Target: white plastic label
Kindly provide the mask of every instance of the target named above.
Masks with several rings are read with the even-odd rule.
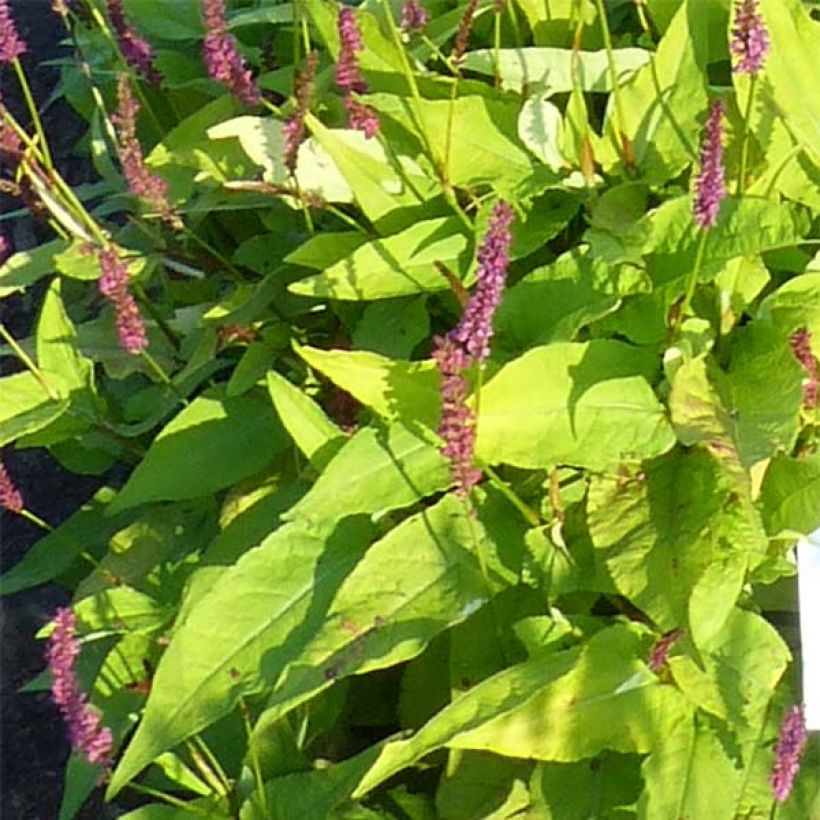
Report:
[[[797,547],[800,627],[802,649],[803,683],[803,695],[806,726],[808,730],[820,730],[820,529],[800,540]]]

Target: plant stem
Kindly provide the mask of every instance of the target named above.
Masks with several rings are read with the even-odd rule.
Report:
[[[753,99],[757,78],[757,74],[752,74],[749,85],[749,90],[744,117],[740,167],[736,193],[739,197],[743,192],[745,185],[750,137],[750,120],[752,112]]]
[[[192,738],[193,743],[189,742],[189,750],[204,776],[219,794],[226,796],[230,793],[231,787],[227,777],[220,763],[208,745],[199,734],[194,734]],[[207,762],[201,758],[203,754]],[[198,747],[198,751],[192,747]]]
[[[60,396],[47,382],[41,370],[35,365],[33,361],[13,337],[0,321],[0,334],[7,343],[17,357],[32,374],[48,395],[53,400],[59,400]]]
[[[172,796],[166,793],[135,782],[131,782],[127,784],[127,788],[163,801],[181,809],[208,817],[213,817],[212,812],[195,804]]]
[[[47,532],[53,532],[54,528],[34,513],[26,508],[24,508],[20,511],[20,515],[36,525],[37,526]]]
[[[188,401],[179,391],[165,371],[152,355],[146,350],[142,350],[140,354],[149,366],[158,377],[161,382],[167,385],[181,403],[187,407]]]
[[[19,58],[15,58],[12,62],[36,131],[40,145],[44,164],[50,171],[53,167],[53,164],[41,119],[21,62]]]
[[[625,136],[625,118],[614,57],[612,41],[603,0],[596,0],[597,9],[604,41],[609,72],[616,112],[618,137],[618,147],[625,165],[632,167],[632,163],[625,150],[623,140]]]
[[[706,241],[708,234],[708,230],[701,230],[701,232],[695,262],[690,276],[678,319],[675,325],[679,325],[690,306],[698,280],[703,263]]]
[[[251,762],[257,789],[259,796],[263,818],[269,816],[267,804],[267,800],[258,752],[257,745],[253,741],[253,733],[249,711],[244,699],[240,698],[239,702],[239,706],[243,719],[248,740],[248,747],[251,758]]]

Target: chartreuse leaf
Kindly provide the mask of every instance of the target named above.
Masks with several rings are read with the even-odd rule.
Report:
[[[771,697],[791,658],[789,650],[775,628],[759,615],[734,607],[720,629],[714,632],[699,648],[699,663],[689,654],[677,654],[669,658],[668,663],[671,674],[680,690],[694,705],[739,728],[746,726],[754,727],[762,718]]]
[[[580,328],[616,309],[622,296],[648,291],[651,286],[644,273],[631,266],[612,267],[594,257],[586,245],[561,255],[552,265],[536,268],[507,290],[496,314],[494,323],[498,333],[498,343],[509,349],[520,350],[554,341],[572,341]]]
[[[631,816],[627,813],[622,815],[618,810],[627,811],[634,804],[641,790],[640,761],[636,755],[627,755],[610,752],[604,752],[595,758],[574,763],[538,763],[530,782],[534,809],[542,811],[542,816],[551,820],[567,820],[598,817],[616,818]]]
[[[671,734],[658,736],[651,753],[642,766],[645,787],[638,804],[638,817],[647,820],[656,818],[711,817],[736,817],[743,772],[737,767],[728,750],[731,737],[702,717],[681,723]]]
[[[223,388],[213,388],[205,391],[180,412],[159,434],[110,507],[113,513],[151,501],[189,499],[215,492],[264,469],[284,446],[286,438],[269,402],[252,394],[226,399]]]
[[[449,494],[434,506],[407,519],[368,549],[357,565],[340,584],[320,623],[302,630],[302,638],[287,645],[264,662],[276,667],[278,681],[254,732],[259,737],[283,715],[341,677],[389,667],[420,654],[433,636],[460,622],[485,604],[491,594],[510,581],[510,574],[498,561],[497,553],[503,545],[493,543],[479,516],[476,522],[461,501]],[[482,574],[477,556],[478,548],[488,553],[489,584]]]
[[[809,534],[820,525],[820,456],[814,454],[806,456],[795,457],[779,454],[771,462],[766,471],[761,490],[761,501],[767,531],[771,536],[786,532]]]
[[[339,429],[325,414],[315,401],[278,373],[270,370],[267,375],[267,386],[276,411],[285,428],[303,454],[316,466],[320,466],[328,455],[342,444],[344,436]]]
[[[273,669],[277,658],[288,654],[288,636],[298,643],[308,625],[321,622],[340,582],[349,574],[364,552],[368,530],[360,520],[352,520],[334,529],[310,530],[300,522],[279,528],[258,547],[247,552],[233,567],[224,571],[188,615],[160,660],[142,721],[113,776],[109,791],[113,796],[157,756],[228,714],[242,695],[258,692],[277,678],[282,668]]]
[[[362,796],[387,779],[440,747],[489,751],[506,756],[569,762],[593,756],[604,750],[645,753],[652,750],[658,736],[670,733],[683,722],[691,719],[691,708],[674,688],[663,686],[638,658],[646,652],[646,641],[625,624],[603,629],[582,646],[560,652],[548,653],[504,670],[473,687],[437,714],[410,739],[390,741],[383,747],[375,764],[355,789],[353,798]]]
[[[396,234],[361,245],[349,255],[332,264],[321,273],[290,284],[289,291],[303,295],[348,300],[371,300],[429,291],[448,289],[447,279],[435,268],[435,263],[443,263],[455,271],[465,267],[469,241],[460,222],[454,218],[441,218],[417,223]]]
[[[219,578],[209,593],[202,597],[179,628],[158,667],[142,723],[113,778],[110,792],[115,793],[156,756],[228,713],[239,697],[276,684],[263,720],[266,725],[333,682],[335,678],[392,665],[418,654],[435,634],[461,620],[487,599],[488,590],[476,557],[477,542],[486,540],[479,523],[473,520],[461,502],[448,495],[438,505],[407,520],[364,553],[366,532],[358,518],[336,528],[309,529],[302,521],[283,526]],[[491,566],[495,584],[503,576]]]
[[[56,239],[32,249],[17,252],[0,264],[0,299],[16,292],[21,292],[27,287],[46,275],[56,272],[56,256],[69,246],[69,241],[62,239]]]
[[[597,340],[583,344],[558,343],[533,349],[503,367],[481,390],[476,448],[477,457],[488,463],[503,462],[522,467],[545,467],[562,463],[599,470],[628,456],[637,459],[652,457],[669,449],[674,442],[674,435],[646,378],[651,377],[655,365],[652,357],[617,341]]]
[[[394,211],[421,204],[436,194],[434,182],[426,177],[415,164],[406,159],[402,167],[397,167],[377,140],[369,140],[359,131],[326,128],[319,120],[308,114],[306,121],[316,142],[330,157],[353,191],[357,204],[372,222],[377,222]]]
[[[364,513],[378,519],[391,510],[408,506],[433,493],[447,487],[451,481],[449,465],[436,446],[398,422],[382,431],[369,427],[359,429],[330,462],[307,494],[285,515],[285,519],[335,522],[349,515]],[[373,494],[372,488],[377,486],[380,492]]]
[[[63,388],[63,381],[59,374],[50,374],[47,382],[48,390],[32,373],[27,371],[0,378],[0,394],[2,398],[0,405],[0,446],[42,429],[57,419],[68,410],[69,404],[67,393]]]
[[[704,49],[707,25],[698,19],[705,16],[702,9],[695,10],[696,3],[686,0],[679,8],[651,60],[620,87],[617,105],[611,100],[608,110],[606,137],[596,149],[596,155],[608,173],[622,163],[621,130],[631,142],[635,163],[646,182],[656,185],[676,176],[696,158],[699,130],[707,105],[707,80],[705,72],[699,66],[698,56]]]
[[[310,365],[378,414],[389,419],[400,419],[408,423],[415,422],[431,428],[436,426],[440,411],[439,376],[433,361],[413,362],[392,359],[367,351],[326,350],[295,345],[297,352]]]
[[[476,95],[459,96],[453,99],[421,100],[419,106],[409,99],[387,94],[371,94],[367,99],[382,115],[391,117],[409,130],[417,131],[417,121],[424,130],[434,161],[452,186],[466,186],[483,182],[504,184],[508,189],[532,176],[533,162],[519,143],[517,133],[518,105],[511,100],[491,99]]]
[[[611,90],[611,76],[605,51],[580,51],[572,49],[542,47],[524,48],[480,49],[469,52],[464,58],[464,67],[482,74],[500,77],[502,88],[518,92],[537,87],[547,94],[570,92],[577,86],[585,92],[603,92]],[[651,60],[651,53],[642,48],[622,48],[613,51],[613,56],[618,82],[622,82],[631,74]]]
[[[526,784],[532,765],[529,761],[506,758],[482,752],[458,753],[455,765],[447,770],[442,777],[436,795],[437,816],[443,820],[477,820],[491,816],[510,817],[530,806],[530,796]]]
[[[706,451],[692,450],[684,453],[674,453],[650,463],[640,472],[594,476],[589,484],[588,521],[590,534],[606,569],[619,591],[652,619],[663,632],[689,624],[694,620],[708,635],[714,628],[702,621],[711,617],[719,622],[724,608],[715,606],[722,590],[724,599],[735,600],[740,590],[737,567],[741,578],[745,552],[760,545],[738,541],[748,533],[748,511],[736,492],[734,481]],[[723,561],[733,570],[723,578],[710,576],[707,584],[719,586],[712,594],[704,588],[700,593],[703,597],[689,602],[693,592],[710,563]],[[699,600],[704,608],[693,613],[691,609]]]

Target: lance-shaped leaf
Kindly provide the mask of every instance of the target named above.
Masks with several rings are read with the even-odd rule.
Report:
[[[583,646],[538,657],[505,670],[480,683],[437,714],[410,739],[391,741],[383,747],[376,763],[359,784],[352,796],[360,797],[396,773],[440,747],[484,750],[507,756],[559,761],[573,761],[593,756],[604,749],[643,753],[652,750],[658,736],[671,733],[680,723],[690,719],[691,709],[677,691],[661,683],[638,658],[646,651],[646,642],[627,626],[619,625],[601,630]]]
[[[656,362],[642,352],[616,341],[597,340],[583,344],[559,343],[533,349],[503,367],[482,389],[477,432],[476,453],[478,458],[488,463],[503,462],[527,468],[545,467],[563,463],[595,469],[602,469],[624,458],[646,459],[668,450],[675,440],[662,408],[645,378],[652,376]]]
[[[231,485],[262,470],[285,445],[287,440],[270,402],[252,394],[231,398],[225,398],[223,387],[208,389],[182,410],[157,436],[146,455],[133,472],[110,508],[112,513],[151,501],[188,499],[208,494]]]
[[[761,499],[767,532],[771,535],[787,532],[810,534],[820,525],[820,458],[816,455],[792,457],[781,454],[775,457],[768,466],[761,489]]]
[[[364,553],[366,532],[360,519],[350,519],[330,533],[329,528],[309,529],[299,521],[281,528],[219,578],[212,590],[198,601],[174,637],[157,670],[143,720],[112,780],[111,793],[115,793],[155,757],[229,712],[241,697],[275,684],[264,722],[274,722],[279,716],[332,683],[338,677],[393,665],[420,653],[432,636],[465,618],[486,601],[489,591],[476,557],[476,546],[489,551],[495,584],[510,576],[493,558],[479,522],[472,520],[459,500],[447,495],[438,505],[407,520]]]
[[[377,518],[392,510],[408,506],[435,492],[446,488],[451,482],[449,464],[434,445],[398,422],[383,431],[368,427],[358,431],[330,462],[311,489],[284,517],[290,520],[302,519],[335,522],[349,515],[365,513]],[[378,494],[372,491],[378,486]]]
[[[304,295],[349,300],[366,300],[448,289],[447,281],[437,268],[435,263],[442,263],[457,271],[467,261],[465,257],[469,242],[460,223],[455,218],[441,218],[417,223],[396,234],[361,245],[350,254],[326,268],[322,273],[291,284],[288,290]]]

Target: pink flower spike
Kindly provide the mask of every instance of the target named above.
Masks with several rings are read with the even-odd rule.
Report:
[[[648,657],[647,664],[651,670],[656,672],[666,665],[669,653],[673,645],[683,634],[684,630],[680,628],[676,628],[666,633],[657,640],[653,646]]]
[[[296,78],[294,91],[296,99],[296,107],[293,113],[284,124],[283,129],[285,139],[284,154],[284,162],[289,171],[293,175],[296,169],[298,150],[305,136],[305,118],[309,109],[314,90],[314,84],[318,63],[318,55],[317,51],[311,51],[307,56],[304,66]]]
[[[248,105],[256,105],[260,99],[260,94],[251,73],[239,52],[235,38],[227,33],[227,23],[224,0],[202,0],[205,20],[206,35],[203,44],[203,58],[210,77],[230,89],[239,100]]]
[[[401,27],[406,33],[418,32],[422,31],[428,23],[429,19],[428,13],[419,0],[405,0],[401,14]]]
[[[92,763],[107,766],[110,762],[113,745],[113,737],[110,729],[102,725],[101,717],[88,701],[87,695],[81,690],[75,671],[76,660],[80,653],[80,645],[76,637],[76,618],[71,608],[59,608],[53,618],[54,628],[47,645],[46,656],[52,679],[52,697],[67,725],[70,742],[74,751],[81,753]]]
[[[109,300],[113,306],[120,345],[127,352],[133,355],[137,355],[147,348],[148,344],[144,321],[135,300],[128,288],[128,274],[126,266],[119,260],[115,247],[108,247],[98,252],[102,275],[98,283],[99,292]]]
[[[108,15],[115,33],[120,50],[126,62],[153,85],[160,85],[162,76],[153,64],[153,54],[151,46],[142,38],[138,34],[131,24],[126,20],[123,9],[122,0],[107,0]]]
[[[779,737],[775,752],[775,762],[770,778],[775,800],[778,804],[784,803],[791,793],[794,781],[799,771],[800,765],[800,757],[807,740],[804,712],[802,706],[794,706],[786,712],[781,723]]]
[[[27,51],[26,44],[20,36],[10,12],[8,4],[8,0],[0,0],[0,63],[10,63]]]
[[[12,480],[4,464],[0,460],[0,507],[12,512],[19,514],[24,508],[24,504],[22,496]]]
[[[818,403],[818,394],[820,387],[820,380],[818,376],[818,363],[812,351],[811,344],[811,332],[805,328],[800,328],[790,336],[790,345],[793,355],[802,366],[807,375],[803,383],[803,404],[810,409],[814,409]]]
[[[694,203],[694,217],[701,230],[708,230],[716,225],[721,202],[727,195],[724,178],[722,136],[723,103],[719,100],[713,100],[710,107],[700,152],[700,171],[695,183],[696,196]]]
[[[760,72],[771,47],[769,36],[764,22],[757,8],[757,0],[739,0],[735,6],[735,18],[732,30],[732,39],[730,45],[730,50],[737,59],[733,66],[733,73],[738,74],[746,73],[755,75]]]

